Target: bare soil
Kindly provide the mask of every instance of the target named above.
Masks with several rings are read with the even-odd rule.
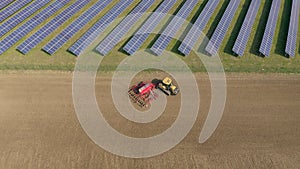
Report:
[[[198,138],[210,105],[210,84],[206,74],[196,74],[201,94],[200,112],[197,120],[191,132],[180,144],[171,150],[159,156],[146,159],[130,159],[113,155],[94,144],[82,129],[76,117],[72,99],[72,74],[56,72],[6,72],[0,74],[0,168],[14,169],[57,168],[76,168],[80,169],[87,168],[160,168],[164,169],[187,168],[234,168],[238,169],[247,168],[300,168],[300,75],[276,74],[227,74],[228,92],[227,101],[224,115],[220,124],[213,136],[204,144],[198,144]],[[179,98],[174,97],[169,99],[166,112],[156,121],[148,124],[138,124],[131,122],[119,115],[112,103],[110,92],[110,85],[111,79],[107,74],[98,78],[96,85],[97,98],[105,117],[112,127],[129,136],[142,137],[147,137],[155,135],[163,131],[171,125],[177,117],[173,112],[178,109]],[[155,78],[156,74],[149,74],[143,78]]]

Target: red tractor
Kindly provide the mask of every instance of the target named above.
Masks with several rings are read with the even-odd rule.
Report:
[[[141,107],[146,107],[150,106],[150,103],[158,97],[157,93],[154,92],[156,85],[150,82],[149,83],[141,81],[138,85],[131,86],[128,92],[128,94],[132,101],[136,103]]]

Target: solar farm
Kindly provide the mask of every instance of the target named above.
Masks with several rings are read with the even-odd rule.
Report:
[[[1,10],[0,25],[0,69],[37,69],[72,70],[78,56],[101,34],[105,34],[106,38],[98,44],[95,50],[100,54],[108,57],[113,56],[121,58],[131,55],[141,48],[149,48],[156,55],[161,55],[163,50],[172,51],[185,60],[193,68],[191,58],[195,57],[191,51],[202,32],[211,40],[205,47],[206,52],[213,55],[219,54],[223,62],[226,71],[239,72],[287,72],[299,72],[299,41],[299,0],[274,0],[270,1],[258,0],[249,1],[243,0],[232,1],[220,0],[200,0],[181,1],[177,0],[163,1],[136,1],[128,0],[114,1],[108,0],[100,1],[92,0],[76,1],[72,0],[52,1],[48,0],[36,1],[2,1],[0,5]],[[141,15],[146,12],[159,12],[163,15],[152,15],[140,24]],[[180,30],[184,30],[184,35],[182,43],[171,38]],[[131,29],[136,29],[136,35],[125,40],[121,41],[123,36]],[[106,30],[114,20],[121,17],[125,17],[110,31]],[[161,29],[161,35],[155,35],[150,33],[160,25],[164,25]],[[164,17],[167,13],[179,18],[163,22]],[[194,25],[188,28],[183,26],[184,19],[190,22]],[[107,71],[116,66],[108,61]],[[206,71],[196,67],[194,71]]]
[[[53,168],[93,168],[164,169],[207,168],[213,169],[276,168],[300,168],[300,42],[299,10],[300,0],[1,0],[0,6],[0,168],[18,169]]]

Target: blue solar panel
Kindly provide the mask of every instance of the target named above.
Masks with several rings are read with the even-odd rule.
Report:
[[[30,0],[19,0],[17,1],[16,1],[12,4],[6,8],[4,10],[0,11],[0,22],[4,21],[6,19],[10,16],[12,15],[20,9],[32,1]]]
[[[227,6],[226,10],[223,15],[217,27],[208,44],[205,49],[209,54],[213,55],[217,55],[217,53],[223,40],[231,22],[238,7],[240,2],[240,0],[232,0],[234,1],[230,1],[229,5]]]
[[[65,29],[57,36],[46,45],[43,49],[43,50],[52,55],[53,54],[60,48],[73,36],[80,30],[91,20],[109,4],[112,0],[100,0],[96,3],[90,8],[82,15],[71,24]]]
[[[273,39],[275,33],[278,16],[279,13],[281,0],[273,0],[269,15],[268,21],[266,27],[261,45],[259,51],[259,52],[265,56],[269,56],[271,51]]]
[[[141,47],[141,46],[146,40],[149,36],[150,34],[160,22],[167,14],[168,12],[176,2],[176,0],[169,0],[167,1],[163,1],[162,3],[157,9],[149,18],[146,22],[131,39],[126,45],[123,49],[129,54],[131,55]]]
[[[155,53],[157,55],[161,55],[162,53],[168,45],[175,35],[178,32],[185,20],[189,15],[190,14],[197,3],[199,1],[195,0],[189,0],[191,1],[186,1],[182,7],[163,32],[158,39],[151,48],[151,51]]]
[[[57,11],[69,2],[71,0],[58,0],[53,3],[40,12],[12,33],[0,42],[0,54],[4,53],[7,50],[16,43],[23,37],[26,35],[39,25],[45,20],[51,16]]]
[[[298,0],[293,0],[292,8],[291,13],[289,28],[289,32],[288,34],[286,47],[285,51],[289,56],[294,57],[295,55],[296,49],[297,37],[298,25],[299,17],[299,13],[300,1]]]
[[[2,24],[0,26],[0,38],[20,23],[30,16],[38,10],[40,9],[48,3],[51,1],[49,0],[38,0],[40,1],[35,1],[27,7],[22,10],[11,18]]]
[[[88,1],[90,0],[78,0],[70,6],[58,15],[48,23],[35,33],[29,38],[16,48],[21,52],[21,53],[26,54],[37,45],[45,38],[49,35],[61,25],[69,19],[77,12],[90,2]]]
[[[178,50],[186,56],[190,53],[196,42],[199,38],[201,34],[207,23],[211,17],[217,6],[219,2],[219,0],[210,0],[208,2],[196,21],[193,25],[191,29],[187,35],[184,39]]]
[[[233,52],[234,52],[240,56],[242,56],[244,53],[247,43],[249,39],[254,22],[259,8],[260,6],[261,0],[252,0],[246,16],[235,43],[233,49],[232,48]]]
[[[92,43],[113,21],[134,1],[132,0],[123,0],[118,3],[108,12],[95,24],[78,40],[77,39],[76,43],[69,48],[69,51],[75,55],[78,56],[88,47],[88,45]]]
[[[131,14],[126,17],[125,17],[119,25],[104,39],[96,49],[100,54],[105,55],[109,53],[112,49],[122,38],[138,20],[143,14],[143,13],[147,11],[147,10],[154,2],[154,0],[144,0],[138,4],[130,13]]]
[[[14,1],[12,0],[2,0],[4,1],[0,1],[0,10],[4,8],[10,4],[10,3]]]

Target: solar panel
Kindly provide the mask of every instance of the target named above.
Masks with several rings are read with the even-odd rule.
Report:
[[[49,0],[38,0],[40,1],[35,1],[27,7],[22,10],[11,18],[2,24],[0,26],[0,38],[20,23],[30,16],[38,10],[40,9],[48,3],[51,1]]]
[[[123,49],[124,50],[129,54],[131,55],[141,47],[141,46],[146,40],[149,36],[150,34],[160,22],[167,14],[168,12],[176,2],[176,0],[169,0],[167,1],[163,1],[161,5],[156,9],[155,13],[152,14],[149,18],[138,31],[125,46]]]
[[[88,45],[92,43],[113,21],[114,20],[134,1],[132,0],[123,0],[118,3],[108,12],[95,24],[78,40],[69,48],[69,51],[75,55],[78,56],[88,47]]]
[[[286,46],[285,53],[292,57],[296,56],[295,55],[296,49],[297,37],[298,25],[299,17],[299,13],[300,1],[298,0],[293,0],[291,14],[290,20],[289,29]]]
[[[246,16],[242,26],[240,30],[239,34],[235,42],[233,49],[232,49],[237,55],[242,56],[244,53],[247,43],[249,39],[254,22],[259,8],[260,6],[261,0],[252,0]]]
[[[33,17],[28,21],[13,32],[0,42],[0,54],[4,53],[7,50],[16,43],[23,37],[26,35],[39,25],[45,20],[51,16],[57,11],[69,2],[71,0],[56,0],[55,2],[51,4],[36,15]]]
[[[201,34],[207,23],[211,17],[217,6],[219,2],[219,0],[210,0],[205,6],[203,10],[199,16],[196,21],[193,25],[191,29],[184,39],[182,43],[178,49],[180,52],[186,56],[190,53],[196,42],[199,38]]]
[[[191,1],[186,1],[182,7],[178,12],[176,15],[172,20],[167,27],[159,37],[152,47],[151,46],[151,51],[157,55],[161,55],[163,51],[168,45],[177,32],[178,32],[185,20],[192,11],[194,7],[197,3],[199,1],[195,0],[189,0]]]
[[[5,1],[1,1],[0,4],[0,10],[4,8],[10,4],[10,3],[14,1],[12,0],[3,0]]]
[[[45,25],[26,40],[20,45],[16,48],[23,54],[26,54],[37,45],[45,38],[49,35],[61,25],[69,19],[77,12],[90,2],[88,1],[90,0],[78,0],[70,6]]]
[[[80,30],[91,20],[109,4],[112,0],[100,0],[96,3],[90,8],[82,15],[71,24],[65,29],[57,36],[52,40],[44,47],[43,46],[43,50],[52,55],[53,54],[60,48],[73,36]]]
[[[209,54],[213,55],[217,55],[217,53],[223,40],[231,22],[238,7],[239,6],[240,0],[232,0],[228,5],[218,25],[209,42],[205,49]]]
[[[10,16],[12,15],[20,9],[32,1],[30,0],[18,0],[16,1],[12,4],[6,8],[1,11],[0,12],[0,22],[4,21],[6,19]]]
[[[109,53],[112,49],[122,38],[138,20],[143,14],[154,2],[154,0],[143,0],[133,9],[127,17],[125,17],[119,25],[104,39],[96,49],[100,54],[105,55]]]
[[[280,0],[273,0],[269,15],[268,20],[264,34],[262,42],[260,47],[259,52],[265,56],[269,56],[271,51],[272,43],[276,28],[277,21],[280,8]]]

